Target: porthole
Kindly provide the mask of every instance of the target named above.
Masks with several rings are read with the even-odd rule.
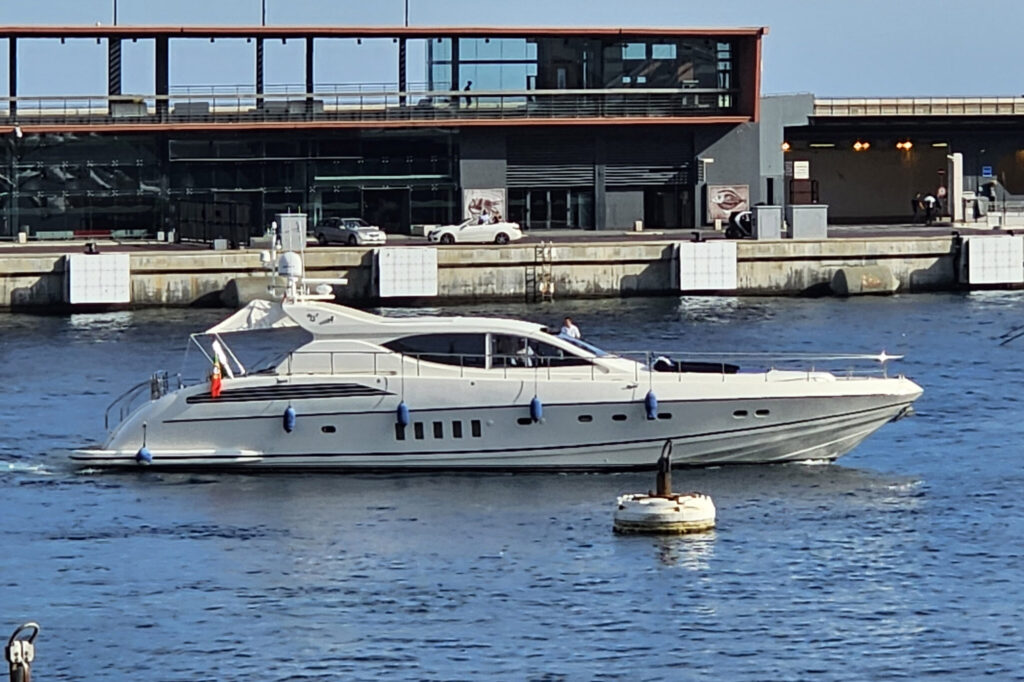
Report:
[[[662,412],[664,413],[658,413],[657,418],[661,420],[671,420],[673,417],[672,413],[668,413]]]
[[[406,427],[399,423],[395,423],[395,434],[396,440],[405,440],[405,433]]]
[[[763,418],[769,416],[771,410],[767,409],[759,409],[755,411],[755,416],[758,417]]]
[[[414,426],[414,438],[418,440],[424,439],[424,426],[423,422],[415,422],[413,426]]]
[[[451,425],[452,427],[452,434],[453,438],[460,439],[463,437],[462,422],[460,421],[453,421]]]
[[[321,427],[321,431],[324,433],[335,433],[337,428],[333,425],[325,425]]]
[[[578,421],[584,423],[589,423],[593,421],[593,419],[592,415],[579,415],[578,417]]]
[[[439,421],[435,421],[433,424],[433,437],[436,439],[443,439],[443,422]]]
[[[471,435],[476,438],[481,437],[482,433],[481,424],[480,420],[471,420]]]
[[[522,426],[528,426],[534,423],[533,419],[529,417],[521,417],[517,419],[517,423]]]
[[[611,418],[615,421],[625,421],[628,419],[627,415],[623,414],[616,414]]]
[[[745,418],[749,415],[747,410],[737,410],[733,412],[733,417],[736,418]]]

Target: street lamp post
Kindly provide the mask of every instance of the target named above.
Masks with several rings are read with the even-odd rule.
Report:
[[[113,0],[113,25],[116,26],[118,19],[118,8],[117,10],[118,5],[117,0]]]
[[[407,27],[409,26],[409,0],[405,0],[404,5],[404,26]]]
[[[261,25],[264,26],[266,25],[266,0],[261,0]]]

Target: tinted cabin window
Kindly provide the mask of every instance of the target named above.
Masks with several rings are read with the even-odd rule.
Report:
[[[590,365],[589,360],[571,354],[553,345],[532,339],[513,335],[491,334],[491,351],[492,367],[556,367]]]
[[[453,421],[451,427],[452,425],[452,432],[453,438],[459,438],[459,439],[463,437],[462,425],[462,421]]]
[[[443,364],[470,367],[483,367],[485,358],[485,334],[454,333],[452,334],[425,334],[406,337],[389,342],[383,345],[391,350],[432,362]]]

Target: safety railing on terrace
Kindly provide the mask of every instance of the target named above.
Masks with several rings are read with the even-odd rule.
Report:
[[[814,99],[814,115],[823,117],[902,116],[1023,115],[1024,111],[1024,97],[927,97],[923,98],[830,98]]]
[[[189,93],[164,96],[0,97],[0,123],[27,125],[91,125],[147,123],[239,123],[318,121],[354,122],[358,123],[479,120],[508,121],[539,119],[620,118],[656,118],[735,115],[735,90],[689,88],[677,89],[480,91],[348,92],[302,94],[284,93]]]

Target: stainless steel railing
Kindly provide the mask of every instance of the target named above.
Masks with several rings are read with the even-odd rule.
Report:
[[[668,89],[477,91],[335,91],[307,93],[191,92],[160,95],[81,96],[0,98],[0,123],[27,125],[113,125],[165,123],[243,123],[311,121],[360,122],[419,122],[473,120],[511,121],[537,119],[620,118],[651,118],[734,115],[735,90],[700,88]]]

